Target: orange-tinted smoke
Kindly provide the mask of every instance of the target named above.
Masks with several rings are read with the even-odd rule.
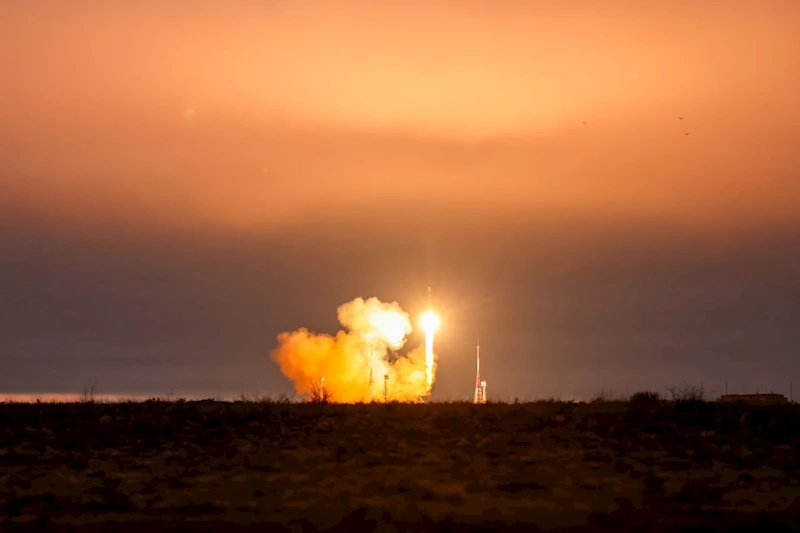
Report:
[[[383,303],[376,298],[365,299],[357,298],[339,307],[338,318],[344,329],[334,335],[314,333],[304,328],[278,335],[278,346],[270,355],[284,373],[292,381],[297,394],[308,395],[320,384],[320,378],[324,378],[324,386],[333,401],[349,403],[384,399],[384,376],[388,376],[388,400],[415,401],[428,392],[425,353],[424,347],[415,348],[406,356],[395,356],[391,351],[402,348],[411,329],[411,323],[407,315],[397,303]],[[370,367],[372,367],[372,388],[370,388]]]

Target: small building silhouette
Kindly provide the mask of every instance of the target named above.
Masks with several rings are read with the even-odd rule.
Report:
[[[787,398],[783,395],[774,393],[767,393],[765,394],[729,394],[721,396],[718,400],[719,402],[734,403],[738,402],[753,405],[773,405],[789,403]]]

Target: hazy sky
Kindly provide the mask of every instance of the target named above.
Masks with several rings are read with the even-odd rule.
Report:
[[[321,1],[139,2],[6,0],[0,11],[0,392],[76,392],[94,378],[105,392],[181,393],[280,392],[290,388],[267,356],[279,331],[303,326],[333,332],[337,305],[358,296],[395,300],[416,315],[431,283],[443,316],[436,397],[470,396],[475,336],[481,336],[490,397],[591,394],[602,390],[623,392],[685,381],[721,391],[726,376],[735,388],[787,390],[792,375],[800,381],[800,77],[800,3],[792,1],[419,1],[387,2]]]

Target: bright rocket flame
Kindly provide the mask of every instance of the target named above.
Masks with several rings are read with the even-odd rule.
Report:
[[[434,312],[430,310],[424,312],[420,318],[420,325],[423,331],[427,334],[428,332],[435,333],[439,329],[441,322],[439,316]]]
[[[434,340],[436,331],[439,329],[441,322],[439,316],[433,311],[429,309],[423,313],[420,319],[420,325],[425,335],[425,351],[426,373],[427,392],[430,392],[433,384],[434,366]]]

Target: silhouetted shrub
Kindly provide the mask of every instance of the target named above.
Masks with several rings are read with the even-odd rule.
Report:
[[[666,389],[671,393],[672,401],[681,408],[686,409],[690,409],[707,403],[706,397],[706,393],[703,386],[698,387],[687,385],[682,388],[671,387]]]
[[[311,387],[311,391],[308,397],[308,401],[312,403],[323,403],[327,404],[332,402],[332,397],[330,393],[324,386],[324,382],[317,383],[312,381]]]
[[[626,397],[618,395],[611,392],[602,391],[593,397],[590,402],[595,404],[600,403],[607,403],[624,401]],[[559,399],[553,399],[552,402],[560,405],[564,403]]]
[[[95,380],[91,385],[85,384],[82,388],[79,398],[79,402],[84,403],[94,403],[95,401],[97,383]]]
[[[654,404],[659,403],[661,399],[660,395],[656,392],[650,391],[641,391],[634,393],[629,399],[630,404]]]

